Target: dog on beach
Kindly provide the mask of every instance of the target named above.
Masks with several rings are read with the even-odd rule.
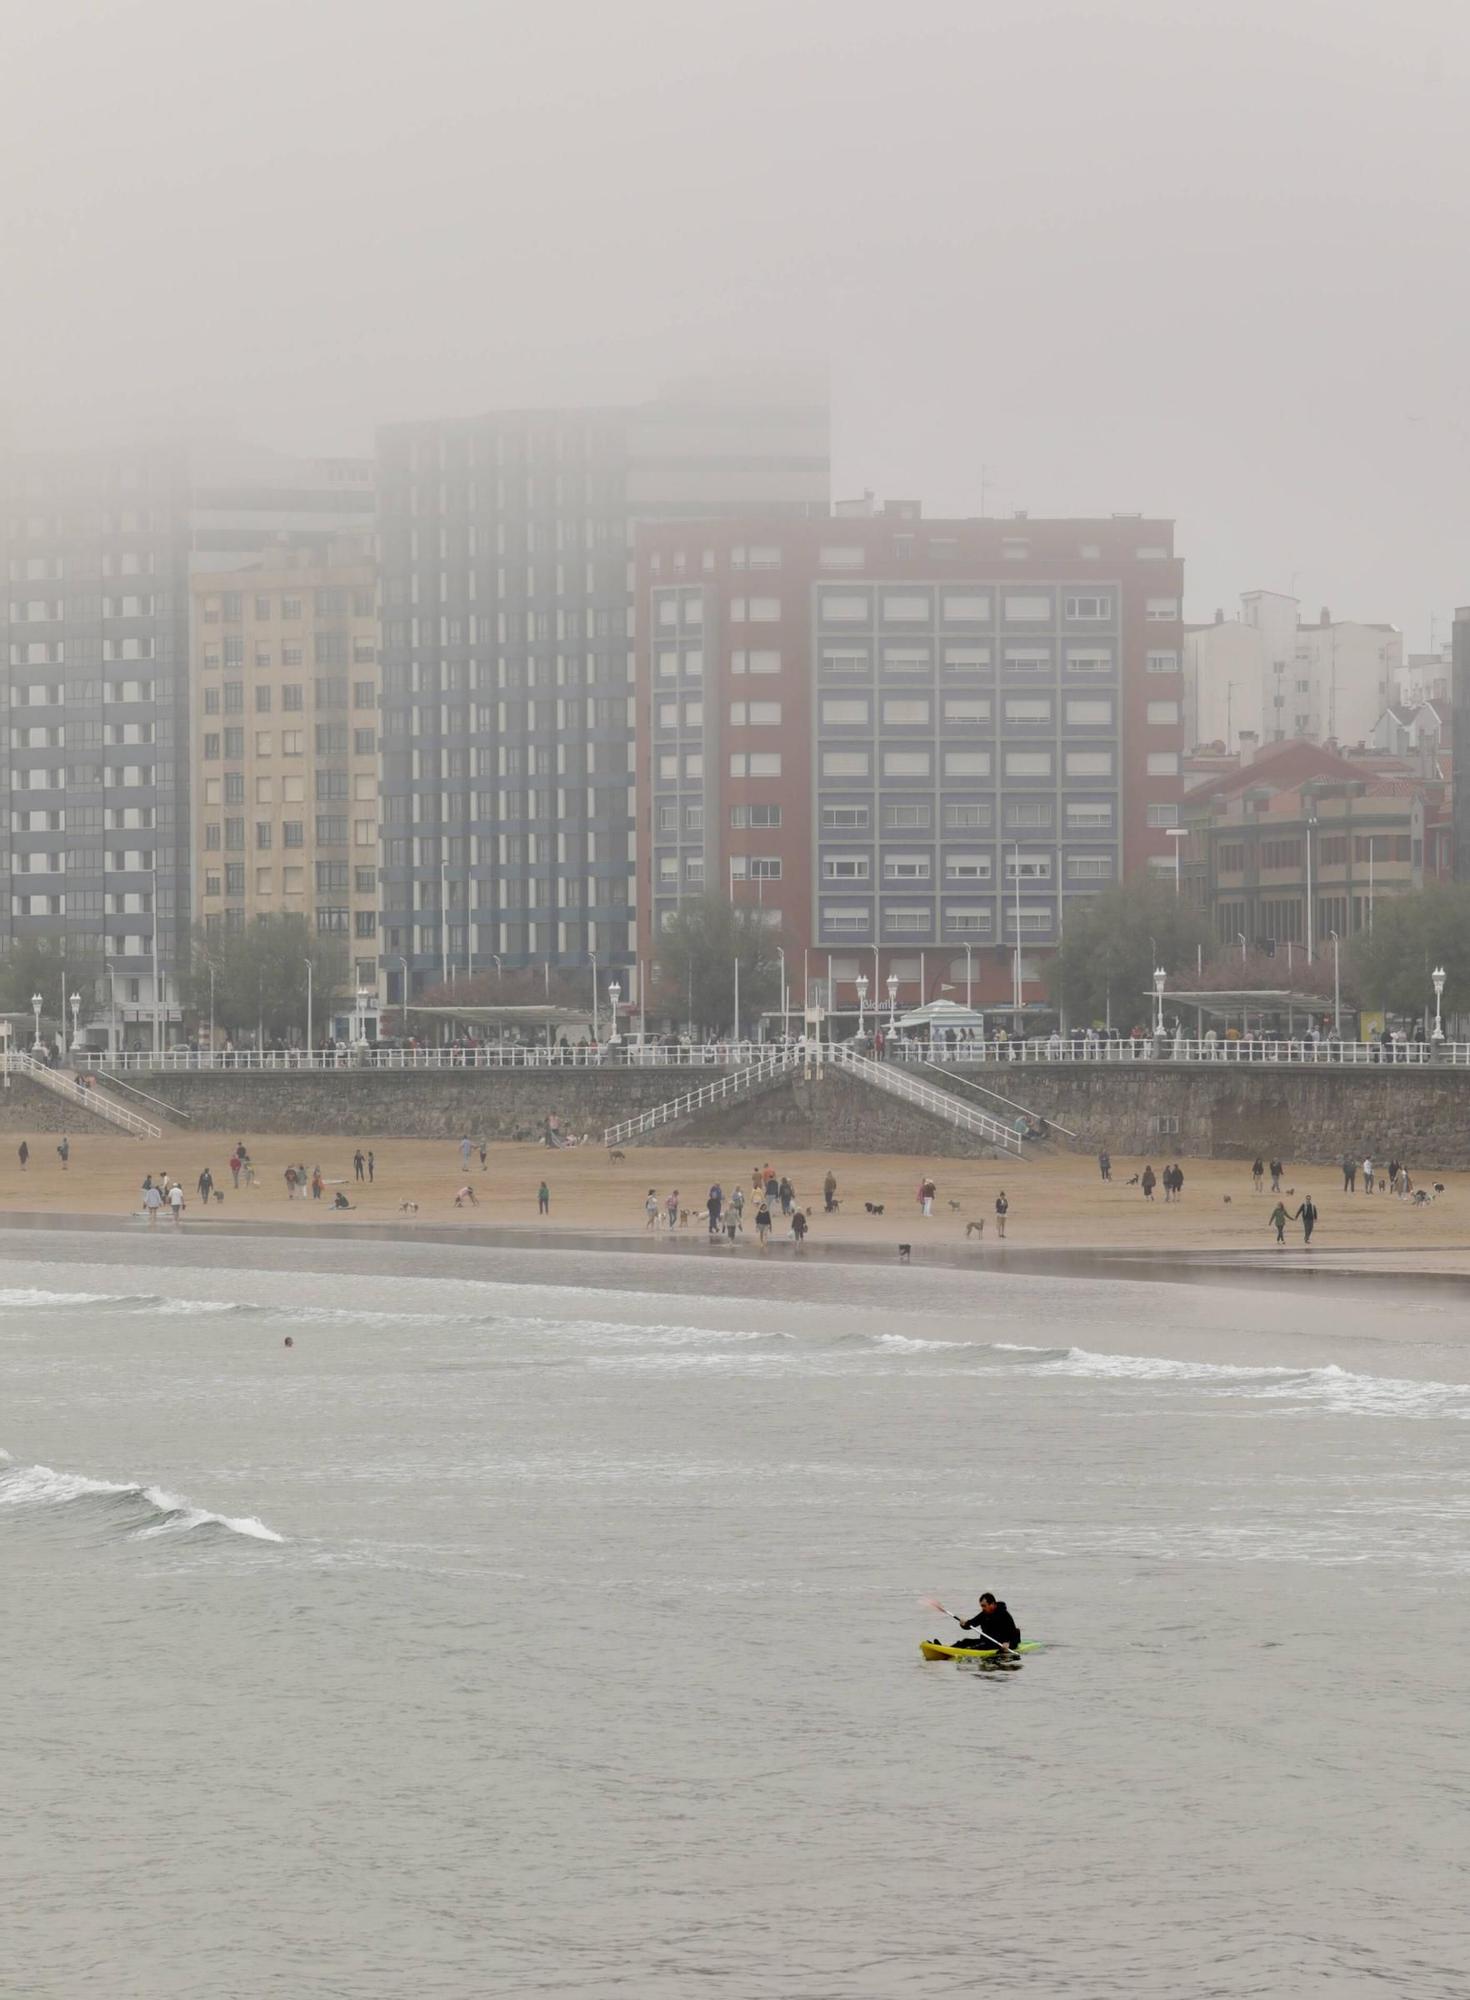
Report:
[[[882,1216],[885,1211],[885,1204],[876,1204],[870,1201],[865,1201],[864,1206],[867,1213],[871,1216]]]
[[[1141,1175],[1136,1174],[1125,1184],[1130,1187],[1139,1185],[1141,1180]]]
[[[411,1200],[404,1200],[399,1205],[399,1213],[417,1215],[419,1208],[418,1202]]]
[[[625,1163],[626,1155],[624,1151],[620,1149],[612,1149],[609,1153],[609,1164]]]
[[[967,1222],[965,1234],[967,1240],[973,1235],[983,1239],[984,1227],[984,1218]]]
[[[962,1206],[961,1202],[952,1199],[948,1201],[948,1206],[951,1212],[957,1214],[961,1212]]]
[[[905,1263],[909,1263],[911,1256],[911,1245],[907,1243],[902,1243],[898,1246],[899,1256],[899,1261]]]

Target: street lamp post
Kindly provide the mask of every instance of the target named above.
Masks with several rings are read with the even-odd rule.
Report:
[[[1163,1001],[1167,974],[1164,967],[1156,967],[1153,974],[1153,981],[1155,993],[1155,1018],[1154,1029],[1156,1037],[1162,1037],[1164,1032]]]
[[[1247,940],[1245,935],[1238,933],[1237,938],[1241,948],[1242,966],[1244,967],[1246,963],[1247,949]]]
[[[215,1048],[215,968],[211,963],[209,970],[209,1044],[211,1059]]]
[[[1312,834],[1318,823],[1317,814],[1313,811],[1306,817],[1306,935],[1307,961],[1310,966],[1314,960],[1314,920],[1313,897]]]
[[[307,973],[306,1038],[306,1053],[309,1060],[312,1051],[313,1041],[313,968],[309,955],[304,961]]]
[[[615,978],[608,986],[608,996],[611,1012],[611,1025],[609,1039],[609,1045],[616,1045],[620,1039],[618,1025],[618,1007],[622,990],[620,982]]]
[[[898,975],[891,971],[886,980],[886,988],[889,1002],[890,1014],[890,1033],[894,1030],[896,1023],[896,1009],[899,984]]]
[[[41,994],[36,993],[31,996],[31,1003],[35,1019],[35,1028],[32,1049],[33,1054],[38,1057],[44,1056],[46,1052],[45,1045],[42,1039],[40,1021],[43,998]]]
[[[598,963],[596,951],[590,951],[592,979],[592,1032],[594,1044],[600,1040],[600,1026],[598,1006],[599,999],[598,990]]]
[[[1339,955],[1340,941],[1339,934],[1334,930],[1329,933],[1333,948],[1334,984],[1334,1034],[1340,1037],[1341,1029],[1340,981],[1340,970]]]
[[[71,1048],[74,1053],[82,1048],[79,1026],[79,1011],[82,997],[75,990],[70,996],[69,1002],[73,1021],[73,1032]]]
[[[972,956],[973,948],[967,941],[963,947],[965,955],[966,969],[966,1005],[967,1011],[972,1010]]]
[[[0,1066],[3,1066],[3,1083],[6,1090],[11,1089],[10,1057],[12,1026],[9,1020],[0,1020]]]
[[[1431,975],[1435,994],[1435,1020],[1431,1038],[1435,1044],[1443,1043],[1444,1038],[1442,1024],[1442,998],[1446,977],[1444,967],[1435,967]]]
[[[780,1038],[784,1043],[787,1033],[787,988],[786,959],[784,949],[777,945],[777,953],[779,964],[780,988],[780,1011],[781,1015]]]
[[[855,983],[857,993],[859,1010],[858,1033],[860,1040],[865,1032],[865,1004],[869,986],[868,976],[864,973],[859,973],[856,978]]]

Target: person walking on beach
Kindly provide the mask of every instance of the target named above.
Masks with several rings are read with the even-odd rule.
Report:
[[[549,1184],[543,1179],[539,1186],[537,1195],[538,1205],[538,1213],[543,1216],[549,1216],[550,1198]]]
[[[667,1198],[665,1204],[668,1226],[671,1230],[677,1225],[679,1213],[679,1191],[675,1187]]]
[[[937,1185],[932,1177],[926,1176],[919,1183],[918,1196],[922,1216],[932,1218],[934,1200],[937,1194]]]
[[[478,1153],[482,1171],[486,1168],[488,1148],[486,1140],[481,1139],[478,1143]]]
[[[997,1235],[1003,1239],[1006,1234],[1006,1221],[1009,1205],[1006,1193],[1002,1189],[997,1196],[995,1204],[995,1211]]]
[[[826,1213],[830,1214],[835,1212],[838,1183],[835,1175],[830,1168],[824,1177],[823,1186],[824,1208]]]
[[[1354,1156],[1345,1156],[1342,1163],[1344,1192],[1352,1193],[1356,1192],[1357,1161]]]
[[[720,1184],[716,1182],[710,1186],[707,1198],[708,1231],[711,1236],[718,1234],[723,1207],[723,1193]]]
[[[1254,1191],[1261,1192],[1264,1175],[1264,1166],[1262,1161],[1258,1156],[1252,1164],[1251,1173]]]
[[[1111,1160],[1108,1152],[1105,1148],[1098,1155],[1098,1162],[1101,1179],[1105,1182],[1111,1181]]]
[[[175,1226],[180,1226],[184,1205],[184,1196],[181,1183],[175,1181],[169,1192],[168,1200]]]
[[[1304,1247],[1309,1248],[1313,1232],[1318,1216],[1318,1211],[1309,1194],[1306,1194],[1294,1217],[1302,1222],[1304,1235]]]
[[[1173,1167],[1173,1196],[1176,1203],[1181,1199],[1184,1180],[1183,1168],[1176,1162]]]
[[[1371,1196],[1373,1192],[1373,1165],[1371,1157],[1365,1157],[1362,1164],[1363,1188],[1365,1195]]]
[[[365,1179],[365,1156],[360,1146],[354,1154],[353,1159],[355,1180],[360,1183]]]
[[[150,1176],[145,1181],[143,1192],[143,1204],[151,1227],[156,1226],[157,1215],[162,1204],[163,1198],[160,1189],[154,1185]]]
[[[649,1188],[645,1202],[646,1228],[649,1232],[656,1230],[659,1211],[659,1204],[655,1189]]]
[[[284,1173],[288,1201],[295,1199],[297,1184],[297,1173],[294,1166],[288,1166]]]
[[[468,1136],[463,1136],[460,1142],[460,1152],[462,1171],[468,1173],[472,1151],[472,1144]]]
[[[792,1234],[798,1250],[802,1248],[807,1233],[808,1225],[805,1212],[797,1209],[792,1216]]]
[[[56,1150],[61,1162],[62,1172],[68,1171],[68,1167],[70,1151],[69,1139],[64,1132]]]
[[[231,1173],[233,1188],[238,1189],[242,1161],[238,1149],[230,1155],[228,1165]]]
[[[745,1204],[745,1195],[743,1187],[737,1184],[733,1192],[731,1203],[732,1226],[737,1233],[743,1229],[743,1212]]]
[[[201,1203],[208,1205],[213,1189],[212,1171],[206,1166],[199,1175],[197,1183],[197,1189]]]
[[[314,1166],[310,1183],[312,1200],[320,1200],[323,1190],[324,1182],[321,1168],[319,1164]]]
[[[375,1175],[375,1159],[373,1151],[369,1150],[367,1157],[367,1170],[368,1180],[370,1184],[374,1181]]]
[[[1278,1201],[1268,1218],[1268,1226],[1275,1227],[1278,1246],[1284,1245],[1284,1235],[1285,1227],[1290,1217],[1282,1201]]]
[[[764,1197],[756,1211],[755,1220],[760,1250],[764,1251],[767,1247],[772,1225],[771,1211]]]
[[[1271,1191],[1279,1194],[1281,1190],[1280,1185],[1284,1167],[1283,1163],[1278,1159],[1273,1159],[1270,1163],[1269,1168],[1271,1179]]]
[[[1145,1167],[1140,1182],[1143,1198],[1149,1202],[1153,1201],[1157,1178],[1150,1162]]]
[[[28,1142],[23,1139],[18,1148],[18,1158],[21,1172],[26,1172],[28,1168],[29,1151]]]

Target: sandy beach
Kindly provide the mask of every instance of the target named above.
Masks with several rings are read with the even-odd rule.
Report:
[[[648,1239],[644,1202],[651,1188],[661,1203],[657,1241],[669,1240],[662,1207],[676,1188],[689,1219],[673,1232],[686,1240],[705,1236],[704,1201],[711,1183],[747,1191],[746,1229],[736,1254],[754,1253],[752,1171],[767,1164],[790,1177],[810,1221],[812,1248],[912,1246],[916,1257],[937,1246],[980,1258],[1025,1251],[1086,1250],[1166,1257],[1195,1254],[1259,1261],[1351,1262],[1357,1267],[1470,1273],[1470,1173],[1411,1167],[1417,1186],[1445,1188],[1423,1209],[1382,1193],[1344,1193],[1340,1167],[1289,1162],[1281,1187],[1289,1211],[1310,1191],[1320,1213],[1312,1251],[1304,1252],[1300,1224],[1288,1226],[1286,1250],[1278,1250],[1267,1219],[1275,1198],[1255,1191],[1245,1162],[1187,1160],[1182,1199],[1146,1201],[1133,1181],[1145,1162],[1118,1157],[1105,1184],[1094,1159],[1065,1153],[1006,1162],[926,1161],[903,1155],[751,1154],[721,1147],[632,1149],[617,1163],[596,1146],[553,1151],[528,1143],[491,1145],[483,1168],[476,1150],[466,1173],[455,1141],[363,1137],[360,1148],[374,1155],[375,1180],[355,1181],[352,1141],[242,1134],[256,1168],[256,1185],[233,1188],[228,1168],[233,1138],[169,1133],[159,1143],[90,1135],[74,1137],[64,1171],[52,1135],[36,1135],[25,1172],[19,1168],[16,1139],[0,1157],[0,1212],[12,1215],[139,1218],[143,1175],[169,1173],[183,1181],[187,1198],[182,1230],[246,1223],[283,1231],[300,1226],[484,1229],[488,1226]],[[286,1198],[286,1165],[323,1170],[324,1198]],[[914,1194],[925,1171],[938,1183],[933,1218],[922,1218]],[[826,1216],[820,1188],[828,1168],[837,1176],[840,1211]],[[225,1199],[202,1204],[194,1190],[206,1165]],[[1010,1203],[1004,1249],[998,1239],[994,1206],[1003,1189]],[[539,1217],[536,1193],[544,1177],[551,1195],[550,1216]],[[787,1224],[777,1215],[772,1247],[791,1249]],[[455,1194],[468,1183],[476,1201],[456,1208]],[[348,1212],[331,1207],[339,1186],[353,1205]],[[176,1227],[165,1214],[156,1230]]]

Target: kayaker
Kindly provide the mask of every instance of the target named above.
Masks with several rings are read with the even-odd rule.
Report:
[[[959,1644],[973,1646],[990,1645],[1008,1649],[1020,1646],[1021,1638],[1019,1629],[1003,1601],[998,1601],[992,1593],[981,1593],[976,1616],[968,1620],[959,1620],[962,1631],[979,1633],[979,1637]]]

